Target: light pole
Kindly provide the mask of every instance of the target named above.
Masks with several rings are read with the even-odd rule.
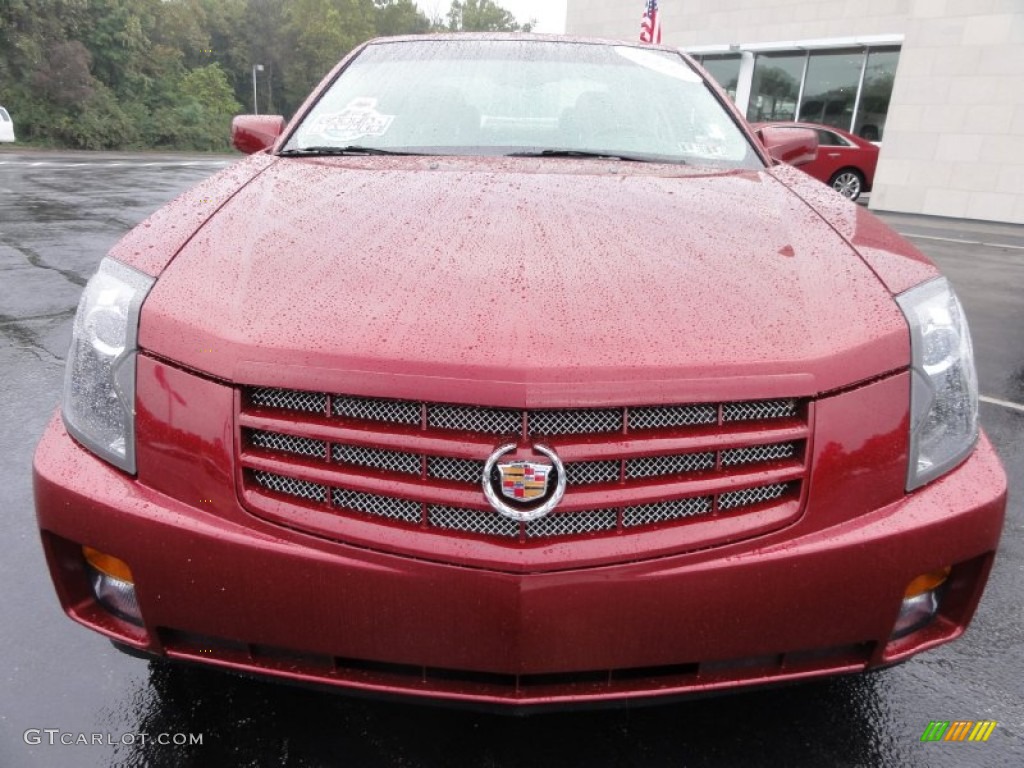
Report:
[[[256,73],[264,71],[264,66],[261,64],[254,64],[252,70],[253,96],[254,114],[259,114],[258,110],[257,91]]]

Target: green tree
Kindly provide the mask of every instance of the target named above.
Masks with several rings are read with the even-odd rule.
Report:
[[[431,30],[431,22],[412,0],[375,0],[375,18],[376,34],[380,36],[389,36],[427,33]]]
[[[264,65],[258,79],[260,110],[289,114],[300,105],[311,88],[346,54],[372,36],[424,33],[434,26],[411,0],[0,0],[0,81],[3,101],[19,124],[19,140],[79,148],[114,148],[151,147],[186,149],[212,149],[226,147],[229,117],[243,109],[252,110],[252,66]],[[451,16],[456,29],[519,29],[512,15],[489,0],[470,0],[453,4]]]
[[[241,111],[241,105],[236,101],[228,79],[218,63],[214,63],[188,71],[179,81],[172,100],[155,110],[149,123],[147,139],[151,146],[187,147],[192,149],[207,150],[228,149],[230,119]]]
[[[450,32],[484,32],[519,31],[530,32],[534,23],[519,24],[512,13],[491,0],[453,0],[447,15],[447,27]]]
[[[287,8],[285,14],[285,33],[289,51],[287,64],[283,73],[285,100],[292,105],[298,105],[306,95],[341,58],[362,42],[373,37],[375,33],[374,17],[375,7],[372,0],[294,0]]]
[[[81,26],[69,29],[70,35],[84,43],[92,55],[92,74],[111,89],[118,98],[132,99],[145,92],[153,71],[147,66],[147,57],[152,45],[151,33],[159,24],[159,18],[166,10],[159,0],[90,0],[86,5],[86,11]]]

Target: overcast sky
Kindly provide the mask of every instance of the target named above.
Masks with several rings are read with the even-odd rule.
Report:
[[[535,18],[538,23],[534,31],[549,33],[564,33],[565,29],[566,9],[566,0],[496,0],[498,5],[513,13],[519,23],[525,23]],[[430,17],[439,16],[444,17],[451,4],[449,0],[416,0],[418,6]]]

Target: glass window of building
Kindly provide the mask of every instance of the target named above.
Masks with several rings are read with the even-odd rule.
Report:
[[[806,58],[806,53],[800,52],[779,54],[760,54],[756,58],[747,117],[751,122],[770,121],[791,121],[796,119],[796,111]]]
[[[852,130],[854,113],[857,103],[858,88],[864,63],[864,50],[811,52],[809,59],[799,115],[800,120],[831,126],[845,130]]]
[[[731,99],[735,100],[740,69],[741,57],[737,55],[723,55],[721,56],[704,56],[701,61],[702,65],[723,89],[727,92]]]
[[[869,141],[878,141],[882,139],[900,52],[898,48],[869,50],[859,105],[855,118],[854,133]]]

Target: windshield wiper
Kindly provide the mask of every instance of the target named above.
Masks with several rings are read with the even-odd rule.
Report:
[[[546,149],[542,150],[521,151],[509,153],[505,156],[514,157],[554,157],[612,159],[633,162],[656,162],[652,159],[636,155],[613,152],[590,151],[563,149]]]
[[[385,149],[355,145],[346,146],[317,146],[298,149],[290,149],[279,152],[280,156],[292,157],[299,156],[360,155],[410,156],[418,156],[423,154],[421,153]]]

